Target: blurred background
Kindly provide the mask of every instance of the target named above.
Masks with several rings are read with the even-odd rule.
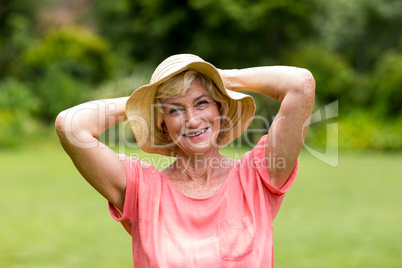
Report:
[[[300,182],[296,184],[277,219],[277,267],[401,267],[401,230],[397,223],[401,222],[400,203],[402,148],[402,0],[243,0],[239,1],[225,0],[124,0],[104,1],[82,0],[0,0],[0,267],[131,267],[130,240],[119,225],[109,220],[105,201],[85,184],[58,144],[53,125],[59,111],[89,100],[126,96],[139,86],[148,82],[157,64],[170,55],[180,53],[196,54],[222,69],[251,67],[265,65],[291,65],[309,69],[316,78],[316,108],[322,118],[310,126],[306,144],[321,155],[328,153],[328,136],[335,136],[336,160],[331,166],[305,150],[301,154]],[[254,94],[257,104],[257,115],[272,119],[280,104]],[[325,106],[336,103],[336,116],[325,118]],[[256,120],[251,127],[266,127],[266,122]],[[329,123],[337,125],[336,132],[329,133]],[[250,139],[257,140],[257,134],[249,133]],[[120,138],[113,135],[113,144]],[[126,126],[122,132],[130,132]]]
[[[1,1],[0,11],[0,147],[10,147],[35,136],[54,121],[56,115],[62,110],[82,102],[97,98],[128,95],[139,85],[148,82],[154,68],[165,58],[175,53],[193,53],[221,68],[240,68],[264,65],[292,65],[310,69],[317,81],[317,104],[325,105],[338,100],[341,137],[338,146],[350,149],[402,150],[402,76],[401,72],[402,62],[402,2],[395,0],[318,1],[314,0],[253,1],[205,0],[189,1],[129,0],[101,1],[79,0],[64,1],[58,0]],[[257,113],[269,117],[276,109],[260,108]],[[314,143],[323,144],[326,134],[314,136]]]

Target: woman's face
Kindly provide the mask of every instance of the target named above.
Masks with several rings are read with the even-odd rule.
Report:
[[[206,153],[215,148],[217,151],[217,139],[219,135],[220,127],[220,116],[217,103],[212,99],[209,93],[198,81],[194,80],[184,96],[176,98],[167,99],[164,103],[163,110],[163,120],[165,127],[171,140],[175,143],[178,148],[178,153],[183,153],[189,156],[199,153]]]

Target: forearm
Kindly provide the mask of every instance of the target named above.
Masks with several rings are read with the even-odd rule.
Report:
[[[60,136],[68,135],[71,137],[75,137],[76,141],[80,136],[80,139],[86,139],[88,137],[98,138],[106,129],[116,124],[126,120],[125,109],[125,105],[128,97],[122,98],[108,99],[93,101],[81,104],[61,112],[58,116],[55,123],[57,132]]]
[[[271,185],[279,189],[285,184],[295,165],[306,135],[310,116],[314,105],[315,83],[313,76],[308,70],[294,67],[276,66],[270,67],[261,67],[238,70],[223,70],[222,75],[225,85],[229,90],[238,91],[246,91],[258,93],[266,95],[281,102],[280,108],[274,120],[270,126],[266,139],[265,155],[268,159],[272,155],[284,159],[285,165],[281,166],[276,165],[268,166],[268,172],[270,176]]]
[[[309,71],[305,69],[295,67],[279,66],[269,66],[265,67],[259,67],[243,69],[225,70],[221,70],[221,72],[225,85],[229,90],[238,91],[246,91],[260,93],[282,102],[286,95],[291,92],[304,93],[302,92],[314,87],[314,79]]]

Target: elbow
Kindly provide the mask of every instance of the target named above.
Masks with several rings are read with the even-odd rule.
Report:
[[[300,87],[302,96],[309,102],[314,103],[315,95],[315,89],[316,85],[314,77],[310,71],[306,69],[302,69],[302,74],[301,85]]]
[[[304,91],[307,91],[313,93],[315,92],[315,86],[316,86],[314,77],[312,73],[308,70],[307,69],[303,69],[303,80],[302,78],[303,83],[303,87]]]
[[[65,134],[67,128],[65,127],[69,124],[66,123],[66,118],[67,110],[60,112],[56,118],[55,123],[55,128],[58,135],[59,136]]]

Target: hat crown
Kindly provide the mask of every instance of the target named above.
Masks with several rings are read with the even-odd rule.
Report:
[[[155,70],[151,78],[151,83],[155,83],[176,72],[182,68],[190,63],[197,62],[205,62],[204,60],[199,57],[195,55],[189,54],[177,54],[179,55],[174,55],[169,57],[166,59],[160,64],[158,66]]]

